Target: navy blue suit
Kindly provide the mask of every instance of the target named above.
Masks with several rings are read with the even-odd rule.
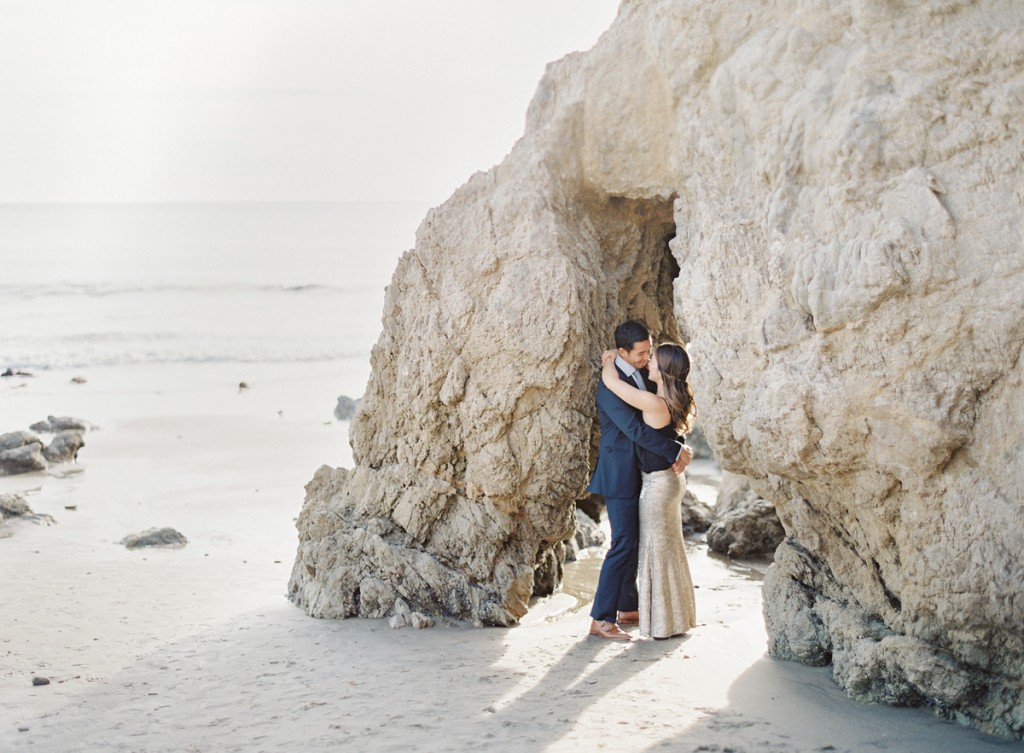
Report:
[[[612,541],[602,566],[591,616],[596,620],[616,621],[616,611],[635,611],[638,607],[636,579],[639,533],[638,503],[641,484],[641,476],[635,445],[640,445],[673,463],[678,456],[682,444],[669,439],[644,423],[640,411],[628,405],[608,389],[599,378],[596,398],[601,431],[598,461],[587,491],[604,496],[612,533]],[[635,386],[635,382],[616,367],[621,379]],[[653,385],[645,379],[648,389],[652,390]]]

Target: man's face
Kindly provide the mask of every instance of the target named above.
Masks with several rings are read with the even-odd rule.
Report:
[[[650,359],[652,348],[652,343],[650,338],[639,341],[633,344],[632,349],[628,351],[623,348],[618,348],[619,355],[628,363],[636,369],[642,369],[646,367]]]

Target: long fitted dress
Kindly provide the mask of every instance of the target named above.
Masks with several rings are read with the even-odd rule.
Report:
[[[685,479],[667,467],[664,460],[638,446],[638,457],[642,473],[642,488],[639,500],[640,535],[638,576],[640,635],[658,638],[665,638],[685,633],[696,624],[695,595],[686,557],[681,519],[681,503],[685,487]],[[658,431],[674,438],[674,432],[670,426]]]

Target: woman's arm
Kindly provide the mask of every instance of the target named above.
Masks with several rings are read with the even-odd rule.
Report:
[[[654,411],[660,408],[661,399],[654,394],[650,393],[622,380],[614,364],[615,351],[610,350],[602,353],[602,380],[605,385],[612,393],[631,406],[642,411]]]
[[[669,439],[643,422],[638,414],[623,401],[606,388],[603,381],[598,384],[597,395],[598,404],[612,422],[630,441],[647,449],[666,459],[670,463],[678,462],[681,456],[687,459],[676,472],[681,472],[692,455],[692,451],[680,442]]]

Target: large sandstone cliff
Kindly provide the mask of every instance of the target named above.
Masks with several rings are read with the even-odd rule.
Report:
[[[475,177],[427,217],[389,287],[365,403],[353,426],[354,470],[322,468],[308,487],[290,593],[309,613],[327,616],[386,615],[399,597],[424,610],[509,625],[524,613],[537,572],[556,564],[573,524],[572,502],[585,487],[592,452],[594,363],[616,320],[642,317],[660,334],[683,332],[692,340],[693,377],[706,435],[724,468],[753,478],[756,492],[775,503],[788,535],[765,582],[766,617],[774,656],[834,665],[836,679],[858,698],[920,704],[1001,734],[1024,735],[1024,441],[1024,304],[1024,6],[1011,0],[876,0],[771,2],[625,1],[616,22],[594,49],[551,65],[529,110],[526,133],[501,165]]]

